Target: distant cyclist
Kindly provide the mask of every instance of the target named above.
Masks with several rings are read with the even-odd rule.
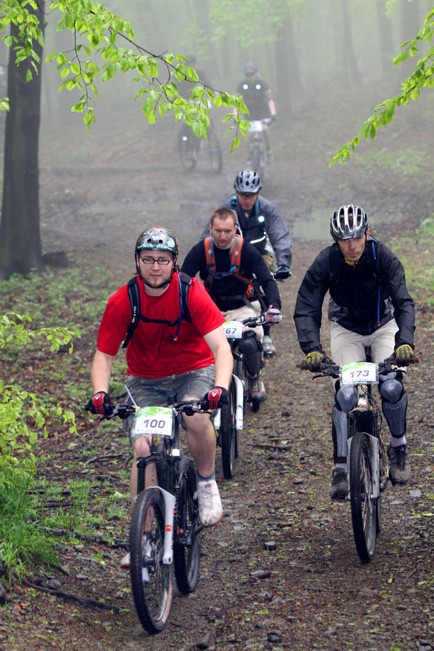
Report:
[[[225,200],[223,205],[234,210],[237,216],[239,233],[260,252],[270,270],[274,272],[276,280],[283,280],[291,276],[292,243],[288,227],[273,203],[260,195],[261,187],[261,180],[258,174],[252,170],[241,170],[236,176],[233,187],[236,192]],[[273,344],[270,334],[270,326],[264,326],[263,354],[269,358],[277,353]],[[202,239],[209,235],[209,221],[202,234]]]
[[[333,214],[330,224],[330,233],[335,243],[320,252],[306,273],[298,292],[294,316],[299,342],[311,371],[319,371],[321,362],[326,358],[320,339],[322,305],[326,292],[330,293],[328,317],[331,322],[331,352],[334,363],[341,365],[365,359],[365,347],[370,347],[373,362],[380,362],[394,354],[398,366],[404,367],[413,361],[415,311],[413,301],[407,290],[402,264],[393,252],[371,235],[367,215],[361,207],[354,205],[344,205]],[[379,384],[383,412],[391,433],[391,442],[388,448],[391,481],[395,484],[405,484],[410,476],[410,467],[407,460],[406,417],[408,398],[403,385],[403,370],[381,375]],[[346,473],[347,414],[343,409],[347,387],[340,387],[337,382],[335,402],[332,412],[334,455],[331,492],[332,499],[345,499],[348,489]]]
[[[269,118],[272,122],[277,119],[275,102],[270,85],[258,75],[258,66],[254,62],[245,63],[244,70],[244,79],[237,85],[236,92],[241,95],[250,113],[249,120],[263,120]],[[265,124],[263,133],[265,138],[268,162],[272,162],[272,153],[269,135],[269,128]]]

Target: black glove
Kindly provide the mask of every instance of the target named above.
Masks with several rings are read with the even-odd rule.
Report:
[[[286,265],[279,265],[274,274],[275,279],[278,280],[284,280],[290,277],[291,273],[289,269]]]
[[[204,395],[203,400],[206,404],[207,409],[215,410],[229,403],[229,397],[228,390],[220,386],[216,386],[210,391]]]
[[[86,410],[90,411],[91,413],[106,416],[111,416],[113,413],[113,406],[112,401],[110,396],[107,392],[103,391],[97,391],[93,396],[86,406]]]
[[[271,115],[270,117],[270,121],[272,122],[276,122],[277,120],[277,115]]]
[[[407,366],[414,361],[414,352],[412,347],[408,344],[402,344],[396,348],[395,353],[395,360],[397,365],[402,367],[403,366]]]

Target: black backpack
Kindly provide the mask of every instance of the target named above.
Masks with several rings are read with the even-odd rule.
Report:
[[[180,316],[174,321],[161,320],[157,319],[151,319],[141,314],[140,295],[138,284],[138,276],[134,276],[128,283],[128,292],[131,308],[131,321],[125,338],[122,347],[126,348],[140,320],[146,322],[153,322],[165,324],[172,326],[176,326],[176,330],[175,335],[169,338],[175,342],[177,339],[181,323],[183,319],[191,323],[191,317],[188,308],[188,294],[189,288],[192,282],[191,277],[182,272],[178,273],[179,282]]]

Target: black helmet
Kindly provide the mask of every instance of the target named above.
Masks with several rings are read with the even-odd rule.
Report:
[[[162,227],[152,227],[141,233],[137,239],[135,247],[135,252],[136,256],[140,251],[146,250],[155,251],[166,251],[172,253],[175,258],[178,256],[178,244],[175,236],[166,229]]]
[[[244,69],[244,73],[246,76],[250,76],[256,74],[258,70],[258,68],[256,64],[252,62],[249,62],[245,64]]]
[[[363,209],[357,205],[349,204],[340,207],[333,215],[330,222],[330,232],[332,237],[335,241],[360,238],[368,229],[368,219],[367,215]]]
[[[236,176],[234,184],[234,188],[236,192],[244,193],[248,193],[255,194],[260,191],[261,187],[261,181],[259,175],[253,170],[242,170]]]

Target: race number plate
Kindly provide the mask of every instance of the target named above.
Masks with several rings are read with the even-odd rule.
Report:
[[[236,321],[226,321],[224,324],[224,328],[227,339],[241,339],[243,331],[243,323]]]
[[[341,366],[341,381],[342,385],[369,384],[377,383],[377,364],[370,362],[355,362]]]
[[[158,435],[166,437],[172,437],[172,432],[173,412],[171,408],[155,406],[150,406],[137,409],[134,431],[134,435]]]
[[[261,121],[251,121],[250,124],[250,129],[252,133],[258,133],[262,132],[263,128],[263,125]]]

